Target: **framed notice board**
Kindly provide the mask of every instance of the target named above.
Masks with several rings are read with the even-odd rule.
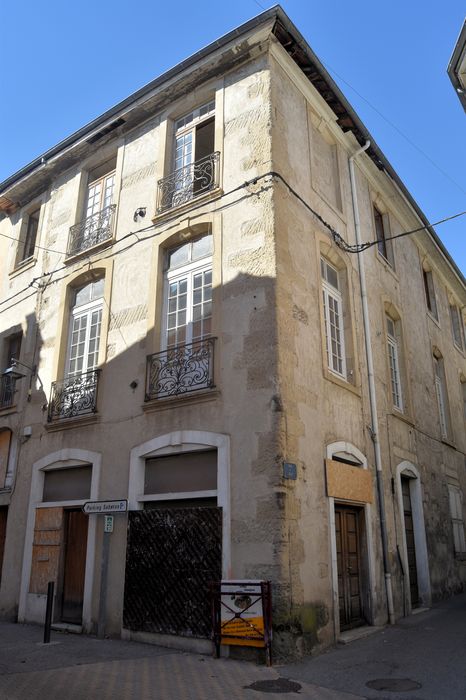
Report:
[[[236,645],[265,648],[267,665],[271,665],[271,646],[272,636],[271,613],[271,581],[249,580],[223,580],[211,584],[212,600],[212,615],[214,650],[215,656],[219,658],[221,645]]]

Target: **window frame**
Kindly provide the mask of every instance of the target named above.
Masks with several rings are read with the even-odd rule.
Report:
[[[86,188],[83,211],[85,220],[103,211],[106,207],[110,206],[114,203],[115,195],[116,172],[116,168],[114,167],[99,177],[92,180],[89,179]],[[92,212],[89,211],[90,192],[91,188],[95,188],[100,182],[102,185],[98,202],[98,208],[95,208],[95,203],[92,207]],[[110,179],[112,180],[110,188],[111,190],[111,196],[107,204],[107,184]]]
[[[441,438],[444,440],[448,440],[450,435],[448,409],[448,397],[446,388],[446,384],[444,368],[443,357],[433,354],[434,368],[434,381],[437,400]]]
[[[322,300],[323,306],[324,334],[327,369],[337,376],[347,381],[347,368],[346,351],[343,296],[340,290],[340,273],[338,269],[329,262],[327,258],[321,255],[320,260]],[[330,308],[329,299],[337,303],[339,311],[337,319],[338,323],[335,327],[339,335],[337,342],[340,348],[340,356],[334,354],[332,350],[332,322],[330,316],[331,309]],[[328,279],[327,270],[329,268],[335,273],[339,287],[335,287]],[[337,363],[341,363],[341,369],[335,368],[333,359],[335,356]]]
[[[215,98],[194,109],[190,112],[174,120],[173,138],[172,167],[173,173],[196,162],[196,139],[198,127],[210,120],[213,120],[215,130]],[[178,139],[186,137],[188,134],[192,134],[191,147],[191,159],[189,163],[184,163],[184,155],[182,165],[176,168],[176,157],[177,143]],[[187,119],[191,117],[190,121],[186,122],[185,124],[179,125],[183,121]],[[201,111],[205,109],[206,110],[202,115]]]
[[[455,484],[447,483],[448,489],[450,512],[452,527],[455,555],[460,556],[466,556],[466,541],[464,525],[462,495],[461,489]]]
[[[376,245],[377,252],[383,259],[393,270],[395,269],[394,258],[392,243],[390,239],[390,223],[388,213],[382,212],[380,208],[372,201],[372,214]]]
[[[439,320],[438,313],[438,309],[435,291],[435,287],[434,282],[433,275],[432,271],[424,268],[422,268],[424,291],[427,309],[430,315],[437,321]]]
[[[43,201],[41,199],[30,204],[24,211],[21,222],[20,231],[14,264],[13,272],[36,261],[35,254],[41,226]],[[35,222],[34,230],[31,230],[32,222]]]
[[[400,357],[400,351],[399,334],[397,334],[397,328],[400,321],[394,319],[386,313],[385,315],[386,325],[387,349],[389,365],[392,402],[393,408],[403,413],[405,409],[404,395],[402,379],[402,371]],[[393,334],[389,328],[389,323],[393,324]]]
[[[453,303],[449,303],[450,319],[451,327],[453,339],[453,343],[457,349],[464,353],[464,344],[465,340],[464,335],[464,324],[461,311],[457,304]]]
[[[102,280],[105,285],[105,278],[103,277],[93,282],[89,282],[73,289],[73,303],[70,307],[68,332],[64,373],[64,378],[78,377],[97,369],[99,365],[99,357],[102,334],[103,311],[104,305],[104,290],[102,290],[102,295],[83,304],[75,307],[76,294],[84,288]],[[72,359],[72,340],[74,331],[74,321],[85,317],[87,318],[84,341],[83,364],[81,370],[72,372],[70,370],[70,363],[76,360],[78,356]],[[98,334],[95,338],[91,338],[92,320],[92,316],[96,311],[100,311],[100,317],[98,323]],[[89,348],[91,340],[96,340],[96,347],[93,352],[96,358],[95,363],[89,366]]]
[[[171,268],[167,265],[164,271],[163,288],[163,300],[161,334],[161,352],[180,346],[188,345],[194,342],[201,342],[206,339],[213,336],[212,329],[212,315],[213,307],[212,301],[213,247],[213,238],[211,238],[212,245],[211,252],[197,259],[192,260],[193,244],[202,239],[204,235],[183,245],[189,246],[188,262]],[[169,325],[169,298],[170,285],[185,278],[187,279],[187,289],[186,293],[187,301],[185,309],[186,315],[185,326],[185,337],[184,342],[168,343]],[[194,300],[194,275],[209,273],[211,273],[210,290],[210,299],[202,299],[201,303],[210,302],[210,315],[205,318],[210,320],[210,331],[193,340],[193,326],[195,322],[193,318]],[[179,246],[167,250],[165,254],[167,263],[171,253],[184,246]],[[183,327],[176,325],[175,329]],[[206,236],[213,236],[209,232]],[[180,310],[176,306],[176,313]],[[204,290],[204,285],[200,288]],[[203,316],[200,320],[204,321]]]

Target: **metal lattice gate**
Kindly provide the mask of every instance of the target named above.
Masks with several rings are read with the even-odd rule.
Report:
[[[131,630],[201,637],[211,637],[211,611],[209,593],[209,582],[221,580],[222,564],[222,509],[213,507],[160,509],[129,512],[124,602],[124,627]]]

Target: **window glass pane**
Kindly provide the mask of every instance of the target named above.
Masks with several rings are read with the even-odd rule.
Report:
[[[387,331],[389,335],[393,338],[395,338],[395,329],[393,320],[391,318],[387,317]]]
[[[104,294],[104,285],[105,281],[104,278],[100,278],[102,279],[96,281],[92,283],[91,290],[91,299],[94,300],[101,298]]]
[[[337,271],[333,268],[331,266],[327,265],[327,280],[331,285],[337,289],[339,288],[338,285],[338,275]]]
[[[213,246],[213,242],[212,235],[203,236],[203,237],[192,242],[192,259],[196,260],[201,258],[212,254]]]
[[[89,302],[91,298],[91,285],[87,285],[75,291],[75,298],[74,307],[78,307]]]
[[[186,244],[168,253],[168,269],[173,269],[187,263],[189,258],[189,244]]]

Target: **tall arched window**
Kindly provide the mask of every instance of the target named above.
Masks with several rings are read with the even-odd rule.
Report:
[[[167,265],[165,275],[165,301],[163,339],[163,349],[169,349],[179,345],[186,344],[204,339],[211,335],[212,302],[212,235],[208,234],[202,237],[189,242],[167,253]]]
[[[69,328],[70,327],[65,375],[71,377],[96,369],[98,362],[103,304],[104,278],[86,284],[74,290],[73,294]]]

